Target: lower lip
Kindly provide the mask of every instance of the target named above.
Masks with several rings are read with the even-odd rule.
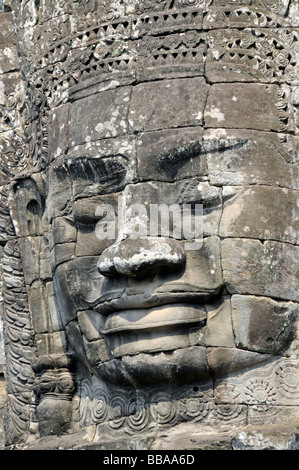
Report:
[[[149,330],[176,325],[186,325],[199,323],[206,320],[206,312],[203,308],[196,305],[188,304],[178,304],[164,305],[147,309],[145,308],[126,310],[113,313],[108,316],[101,330],[101,334],[109,334],[141,330]]]

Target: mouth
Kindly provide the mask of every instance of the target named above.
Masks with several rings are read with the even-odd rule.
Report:
[[[186,304],[201,305],[212,300],[216,296],[208,292],[173,292],[169,293],[162,293],[146,294],[146,293],[127,295],[123,294],[121,297],[109,298],[109,293],[92,302],[86,302],[89,308],[99,313],[100,315],[107,316],[121,312],[128,311],[135,311],[155,308],[170,304]]]
[[[166,306],[164,305],[147,309],[138,309],[126,310],[113,313],[106,317],[100,328],[100,332],[103,334],[110,334],[133,331],[136,332],[142,330],[151,330],[173,326],[196,324],[205,322],[206,318],[206,311],[200,306],[189,304],[174,304]]]
[[[204,326],[207,314],[203,304],[210,302],[218,296],[220,290],[210,291],[181,291],[177,285],[171,292],[157,292],[149,294],[144,293],[128,295],[121,294],[117,297],[111,292],[109,297],[109,292],[92,302],[88,302],[88,307],[99,314],[98,320],[98,327],[101,334],[108,335],[129,332],[145,331],[178,326],[184,326],[195,324]]]
[[[222,289],[222,285],[212,290],[202,289],[199,290],[198,286],[174,284],[172,285],[167,285],[167,288],[162,290],[157,289],[153,292],[143,292],[127,295],[124,290],[113,291],[107,292],[92,301],[84,300],[87,307],[96,311],[102,315],[109,315],[112,313],[127,310],[143,309],[162,306],[162,305],[178,303],[195,304],[200,304],[208,302],[218,296]]]

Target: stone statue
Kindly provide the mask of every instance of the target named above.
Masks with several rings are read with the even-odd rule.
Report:
[[[299,220],[298,135],[299,117],[298,46],[299,24],[298,1],[284,0],[110,0],[23,1],[8,1],[7,14],[16,27],[15,41],[21,75],[3,77],[5,97],[2,132],[1,211],[4,324],[6,362],[8,446],[40,446],[45,438],[48,446],[64,441],[75,447],[72,435],[82,435],[81,448],[163,449],[230,448],[298,448],[295,434],[299,419],[298,236]]]

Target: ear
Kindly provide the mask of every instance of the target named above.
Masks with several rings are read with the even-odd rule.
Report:
[[[43,223],[45,194],[45,186],[43,178],[41,175],[34,175],[32,176],[25,176],[21,179],[19,179],[13,183],[9,198],[10,213],[17,237],[32,237],[44,235]]]
[[[17,238],[20,252],[25,283],[28,287],[35,281],[39,281],[43,279],[49,279],[51,276],[50,269],[49,254],[47,248],[47,225],[43,223],[45,219],[45,187],[41,175],[25,175],[12,183],[9,199],[10,214]]]

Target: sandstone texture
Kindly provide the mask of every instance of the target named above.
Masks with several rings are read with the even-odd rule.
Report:
[[[52,450],[299,450],[299,185],[299,0],[108,0],[4,0],[0,18],[0,450]]]

